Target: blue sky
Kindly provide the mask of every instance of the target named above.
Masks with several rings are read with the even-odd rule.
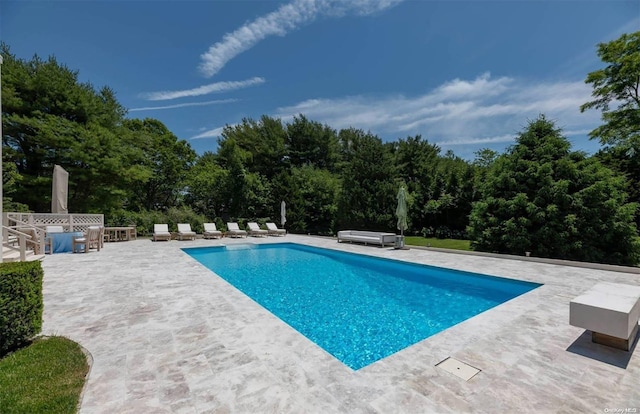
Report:
[[[54,56],[96,87],[110,86],[133,118],[157,118],[200,153],[214,150],[222,127],[265,114],[289,121],[298,113],[338,129],[354,127],[370,131],[386,141],[419,134],[442,148],[470,160],[480,147],[503,151],[530,119],[544,113],[561,127],[576,149],[593,152],[600,146],[585,135],[601,122],[599,111],[579,112],[579,106],[590,98],[591,88],[583,83],[587,73],[603,66],[596,55],[596,45],[640,29],[640,2],[608,0],[520,1],[327,0],[257,1],[0,1],[0,36],[20,58]]]

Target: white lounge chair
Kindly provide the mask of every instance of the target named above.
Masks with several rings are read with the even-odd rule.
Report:
[[[221,238],[222,236],[222,232],[218,230],[217,229],[215,223],[205,223],[203,224],[204,228],[203,237],[205,239],[217,238]]]
[[[260,237],[269,235],[267,230],[260,229],[259,225],[255,222],[248,222],[247,225],[249,229],[248,232],[249,235],[254,236]]]
[[[195,240],[196,236],[195,232],[191,230],[191,227],[189,223],[179,223],[178,225],[177,223],[178,230],[178,234],[177,236],[179,240],[183,240],[187,239],[191,240]]]
[[[233,237],[247,237],[247,231],[239,229],[238,224],[234,222],[228,222],[227,225],[227,229],[226,236]]]
[[[168,228],[168,224],[154,224],[154,226],[153,241],[157,241],[161,240],[170,241],[171,239],[171,233],[170,233]]]
[[[266,223],[267,230],[269,235],[284,236],[286,235],[286,231],[287,230],[278,228],[275,223],[272,222]]]

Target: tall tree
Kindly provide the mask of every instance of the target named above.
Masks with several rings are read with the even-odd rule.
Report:
[[[468,216],[471,210],[471,204],[474,199],[474,178],[473,167],[466,161],[454,155],[452,151],[447,151],[444,157],[438,157],[429,193],[430,197],[423,210],[427,215],[427,226],[434,231],[434,235],[444,238],[454,237],[461,238],[468,223]]]
[[[341,147],[342,161],[341,175],[343,183],[338,205],[339,228],[349,227],[374,230],[390,230],[394,228],[395,197],[398,192],[393,180],[395,172],[389,147],[384,145],[379,138],[369,133],[351,128],[339,131],[339,139]]]
[[[403,138],[392,144],[393,162],[397,169],[399,181],[405,184],[408,193],[413,202],[408,205],[407,219],[411,230],[419,231],[424,227],[428,226],[429,217],[425,207],[432,196],[430,191],[437,166],[440,149],[437,145],[431,144],[419,135]]]
[[[194,166],[190,169],[187,184],[186,203],[192,207],[196,213],[202,214],[211,219],[219,217],[227,216],[228,208],[228,203],[226,183],[229,181],[229,171],[223,168],[218,164],[216,155],[210,152],[206,152],[198,158]]]
[[[336,217],[338,196],[340,192],[340,181],[337,175],[325,170],[306,165],[298,168],[292,168],[287,198],[287,227],[290,231],[298,233],[308,233],[329,235],[332,231]]]
[[[28,205],[30,209],[37,211],[49,211],[52,173],[54,164],[62,165],[70,173],[69,194],[69,210],[74,211],[98,211],[121,202],[124,193],[120,190],[127,179],[128,164],[121,162],[118,129],[125,113],[124,108],[116,101],[112,90],[106,87],[96,91],[91,84],[78,82],[78,73],[58,63],[54,56],[44,61],[37,56],[28,61],[16,58],[5,43],[0,48],[4,57],[2,90],[3,106],[3,144],[8,147],[4,155],[4,161],[14,163],[21,178],[20,185],[13,193],[14,200]]]
[[[336,170],[336,166],[339,154],[338,149],[338,142],[336,132],[327,125],[323,125],[318,122],[308,120],[304,115],[294,117],[293,122],[287,125],[286,145],[288,156],[292,166],[299,167],[307,165],[322,169],[326,169],[333,172]]]
[[[599,139],[603,144],[612,145],[623,145],[636,151],[640,150],[640,31],[630,34],[624,34],[616,40],[598,45],[598,55],[603,62],[607,64],[605,68],[589,73],[585,82],[593,87],[592,95],[594,99],[582,105],[581,111],[594,108],[602,110],[602,117],[604,124],[596,128],[590,133],[590,137]]]
[[[516,144],[494,162],[480,190],[482,199],[474,204],[470,219],[469,231],[474,249],[522,255],[527,250],[535,256],[618,264],[636,265],[640,257],[640,248],[633,216],[637,206],[627,202],[624,179],[602,165],[594,158],[587,158],[583,153],[570,151],[570,143],[550,121],[543,116],[535,120],[517,137]]]
[[[600,160],[611,168],[624,174],[629,181],[628,191],[633,202],[640,202],[640,192],[638,188],[640,181],[640,31],[630,34],[625,34],[616,40],[598,45],[598,55],[606,66],[596,71],[589,73],[585,82],[592,85],[593,100],[582,105],[581,112],[590,109],[601,109],[603,124],[592,131],[590,137],[598,140],[605,146],[597,155]],[[640,211],[636,215],[636,224],[640,226]]]
[[[264,115],[257,121],[250,119],[244,118],[240,124],[223,128],[222,137],[218,144],[220,151],[224,152],[228,140],[230,145],[237,147],[236,149],[242,153],[243,163],[248,172],[258,173],[269,179],[275,176],[288,167],[285,145],[286,132],[281,120]]]
[[[196,153],[186,141],[178,139],[164,124],[157,120],[148,118],[143,120],[133,119],[124,121],[124,144],[131,151],[127,154],[132,165],[136,166],[135,172],[138,179],[130,187],[128,208],[136,210],[165,210],[181,203],[181,196],[185,191],[189,171],[196,159]]]

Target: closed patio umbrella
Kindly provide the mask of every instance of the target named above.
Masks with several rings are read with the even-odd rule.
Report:
[[[396,210],[397,222],[397,227],[401,232],[402,237],[404,232],[408,228],[407,221],[407,207],[406,202],[407,196],[406,191],[404,187],[400,187],[399,191],[397,195],[397,200],[398,202]]]
[[[52,191],[52,196],[51,213],[68,214],[68,209],[67,201],[68,197],[68,180],[69,174],[60,165],[55,165],[53,170]]]
[[[286,205],[285,201],[282,201],[281,204],[281,224],[283,227],[286,222]]]

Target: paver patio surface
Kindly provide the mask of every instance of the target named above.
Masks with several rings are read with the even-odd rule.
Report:
[[[80,413],[343,413],[550,412],[603,413],[615,410],[640,411],[640,351],[627,352],[591,343],[589,332],[569,325],[569,301],[600,281],[640,285],[640,275],[634,274],[414,249],[403,250],[346,244],[327,238],[290,235],[284,237],[158,242],[143,240],[106,244],[102,251],[85,254],[54,254],[44,259],[44,333],[66,336],[86,347],[93,359]],[[179,249],[183,247],[208,246],[236,243],[268,243],[287,241],[541,283],[545,285],[357,371],[350,369]],[[449,356],[481,369],[480,373],[467,382],[435,366]]]

